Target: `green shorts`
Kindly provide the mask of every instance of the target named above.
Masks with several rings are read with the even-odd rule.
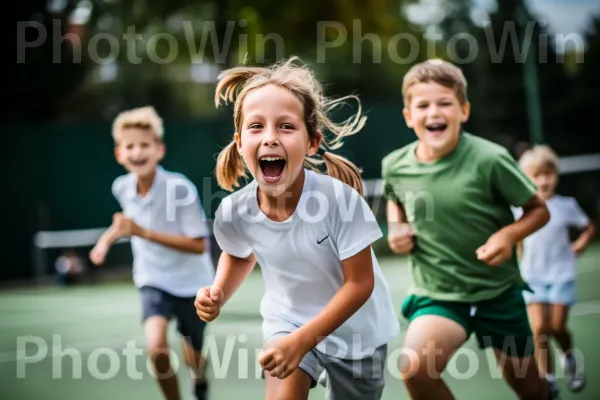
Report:
[[[523,288],[515,285],[495,298],[475,303],[470,303],[434,300],[428,297],[410,295],[402,304],[402,314],[410,321],[424,315],[436,315],[448,318],[458,323],[465,329],[468,339],[471,333],[475,334],[480,348],[492,347],[500,350],[508,356],[522,358],[533,355],[534,346],[533,337],[522,292]]]

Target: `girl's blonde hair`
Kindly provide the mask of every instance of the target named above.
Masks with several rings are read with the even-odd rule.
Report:
[[[541,166],[549,168],[558,174],[559,170],[559,159],[556,153],[549,147],[545,145],[537,145],[523,153],[519,160],[520,167],[524,170],[534,167],[541,167]]]
[[[112,130],[112,135],[115,142],[118,142],[121,134],[125,129],[136,128],[153,131],[152,132],[157,140],[162,141],[164,135],[163,122],[156,111],[153,106],[147,106],[121,112],[114,120]]]
[[[356,133],[364,127],[367,118],[361,115],[360,100],[355,96],[348,96],[333,100],[324,97],[322,87],[308,67],[295,65],[296,56],[267,68],[251,67],[239,67],[226,70],[219,75],[219,82],[216,89],[215,103],[218,108],[221,102],[234,104],[234,125],[237,133],[241,133],[243,120],[242,107],[246,96],[252,91],[268,85],[275,85],[289,90],[303,105],[305,123],[310,141],[323,137],[322,147],[317,154],[320,158],[305,157],[304,167],[319,172],[319,166],[324,163],[327,174],[344,182],[363,194],[363,188],[360,169],[350,161],[325,149],[338,149],[342,144],[342,138]],[[239,179],[247,176],[244,162],[234,140],[217,156],[216,175],[218,183],[223,189],[230,191],[239,185]],[[334,123],[328,116],[328,112],[343,104],[348,98],[358,101],[358,111],[354,116],[338,124]],[[334,137],[329,141],[324,137],[325,131],[330,132]]]

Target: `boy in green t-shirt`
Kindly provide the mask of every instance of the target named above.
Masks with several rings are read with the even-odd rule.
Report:
[[[547,399],[549,395],[546,384],[541,380],[532,356],[534,344],[522,292],[526,287],[520,277],[519,267],[514,250],[516,244],[548,222],[549,213],[534,184],[520,169],[505,148],[462,131],[461,125],[469,118],[470,106],[466,94],[467,83],[460,69],[449,63],[435,60],[416,65],[405,76],[403,84],[404,108],[403,113],[408,126],[414,130],[419,140],[389,154],[382,163],[389,229],[389,245],[397,254],[410,254],[414,286],[412,292],[402,305],[402,313],[410,322],[405,339],[403,355],[410,355],[400,365],[406,386],[413,399],[453,399],[451,393],[440,377],[452,354],[474,333],[481,348],[492,347],[504,377],[520,399]],[[515,223],[510,206],[523,207],[524,215]]]

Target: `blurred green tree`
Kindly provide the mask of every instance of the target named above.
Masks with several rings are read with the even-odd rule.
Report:
[[[75,88],[63,103],[61,118],[66,119],[109,119],[122,109],[152,103],[166,118],[181,118],[214,114],[214,86],[217,74],[224,68],[244,63],[269,64],[281,58],[297,55],[313,67],[327,84],[327,94],[357,93],[367,100],[399,100],[402,77],[410,65],[425,58],[425,42],[421,30],[408,21],[402,11],[403,0],[379,0],[368,3],[358,0],[340,0],[325,2],[318,0],[291,0],[274,7],[271,1],[263,0],[174,0],[81,1],[91,4],[91,16],[81,29],[84,33],[81,46],[85,75],[75,83]]]

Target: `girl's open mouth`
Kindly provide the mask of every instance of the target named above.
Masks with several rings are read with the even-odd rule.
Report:
[[[263,156],[259,158],[259,166],[261,170],[264,180],[270,183],[274,183],[278,181],[281,177],[287,161],[283,158],[278,156]]]

